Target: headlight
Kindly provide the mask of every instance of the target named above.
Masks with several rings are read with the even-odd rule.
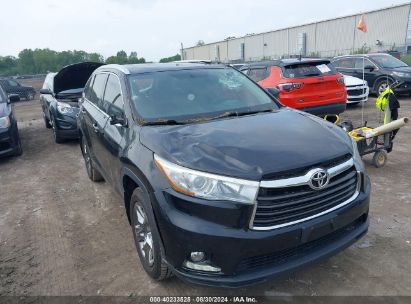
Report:
[[[7,128],[9,127],[11,123],[9,118],[8,116],[6,117],[1,117],[0,120],[0,128]]]
[[[60,113],[65,114],[72,113],[73,111],[73,109],[69,104],[61,102],[57,102],[57,108]]]
[[[393,71],[395,72],[392,72],[393,75],[404,78],[409,78],[411,77],[411,73],[399,72]]]
[[[165,160],[154,154],[155,163],[167,179],[173,188],[175,190],[191,196],[211,200],[226,200],[244,203],[247,204],[253,204],[255,203],[259,187],[259,182],[221,176],[189,169],[175,164]]]
[[[357,170],[358,171],[363,172],[364,170],[364,165],[360,154],[358,150],[358,148],[357,141],[351,138],[352,142],[353,154],[354,163]]]

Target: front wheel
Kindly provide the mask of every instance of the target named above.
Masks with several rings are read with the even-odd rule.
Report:
[[[26,100],[29,101],[33,100],[35,95],[33,92],[30,92],[26,94]]]
[[[382,80],[377,83],[376,88],[376,92],[378,95],[379,96],[387,89],[389,85],[391,85],[392,82],[389,80],[385,80],[387,79],[383,80]]]
[[[52,128],[54,141],[59,144],[64,142],[64,140],[61,136],[59,130],[58,131],[57,126],[53,116],[50,113],[50,118],[49,122],[50,122]]]
[[[131,196],[130,207],[130,219],[136,248],[142,265],[147,274],[154,279],[160,281],[168,278],[173,275],[166,263],[163,260],[163,254],[161,250],[160,238],[157,232],[154,217],[151,212],[151,203],[148,194],[144,192],[141,188],[136,188]]]
[[[43,111],[43,117],[45,125],[46,128],[48,129],[52,128],[52,123],[51,125],[50,121],[44,113]]]
[[[15,156],[21,156],[23,153],[21,142],[20,138],[18,138],[17,146],[14,153]]]

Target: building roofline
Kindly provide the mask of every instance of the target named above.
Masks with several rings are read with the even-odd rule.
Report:
[[[252,37],[266,34],[295,28],[300,27],[326,22],[340,19],[352,17],[362,14],[367,14],[385,10],[404,6],[411,5],[411,2],[405,2],[405,3],[393,5],[381,8],[368,11],[351,14],[333,18],[324,19],[319,21],[311,22],[303,24],[296,25],[280,28],[259,33],[256,34],[246,35],[238,37],[232,39],[215,41],[216,42],[205,43],[204,45],[198,46],[193,46],[185,48],[183,48],[183,50],[187,50],[196,48],[204,46],[215,45],[213,44],[223,43],[234,40],[240,39],[244,39],[248,37]]]

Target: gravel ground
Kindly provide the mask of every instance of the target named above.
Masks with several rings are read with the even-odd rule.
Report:
[[[411,295],[411,206],[410,183],[411,169],[410,162],[411,126],[406,127],[400,131],[386,167],[378,169],[371,166],[370,157],[365,158],[367,171],[371,177],[373,189],[370,216],[370,231],[364,238],[350,248],[326,261],[285,277],[274,279],[266,283],[238,290],[216,289],[193,286],[174,278],[161,283],[150,280],[140,265],[121,200],[107,183],[92,183],[87,177],[78,143],[74,141],[60,145],[53,143],[51,131],[44,127],[39,101],[15,103],[15,112],[18,119],[24,155],[0,160],[0,296],[42,295],[116,295],[120,296],[141,295],[251,295],[255,296],[298,295]],[[365,116],[371,126],[378,126],[379,114],[372,99],[365,107]],[[350,107],[342,117],[352,119],[357,126],[361,116],[361,107]],[[401,99],[402,108],[399,116],[411,116],[411,99]]]

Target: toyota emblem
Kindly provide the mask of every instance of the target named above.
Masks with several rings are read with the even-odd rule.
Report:
[[[317,169],[312,175],[309,182],[309,186],[313,189],[316,190],[320,190],[327,186],[329,182],[329,177],[328,173],[325,170],[321,169]]]

